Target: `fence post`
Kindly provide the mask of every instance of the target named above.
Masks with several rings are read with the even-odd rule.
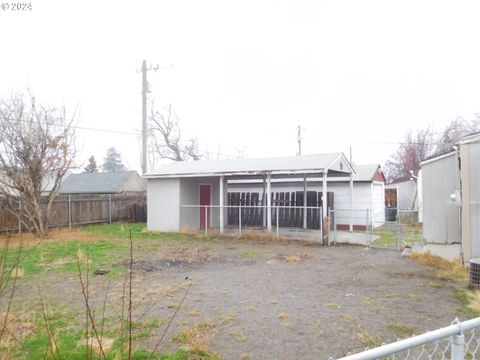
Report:
[[[71,199],[71,195],[68,195],[68,222],[70,230],[72,226],[72,214]]]
[[[278,241],[279,235],[279,207],[277,204],[276,211],[276,237]]]
[[[208,234],[208,208],[209,207],[205,206],[205,233],[206,237]]]
[[[454,360],[464,360],[464,347],[465,343],[463,334],[459,334],[461,335],[452,335],[451,338],[451,359]]]
[[[399,250],[400,246],[401,234],[401,227],[400,218],[400,214],[397,208],[396,229],[396,250]]]
[[[241,206],[240,204],[238,209],[239,215],[239,231],[240,235],[242,231],[242,226],[241,219],[242,221],[241,214]]]
[[[367,238],[367,244],[370,248],[371,244],[371,240],[370,225],[370,212],[368,208],[366,211],[366,220]]]
[[[109,196],[109,224],[112,224],[112,198],[110,193]]]
[[[18,218],[18,232],[20,235],[21,231],[21,201],[18,201],[18,207],[19,211]]]

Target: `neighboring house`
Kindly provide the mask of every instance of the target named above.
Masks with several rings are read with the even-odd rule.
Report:
[[[415,180],[411,179],[405,180],[398,181],[385,185],[385,197],[387,221],[396,221],[397,217],[397,213],[401,211],[418,210],[418,201],[417,184]]]
[[[454,151],[424,160],[421,164],[422,170],[423,210],[423,234],[427,243],[442,244],[461,243],[461,249],[458,257],[462,256],[465,261],[480,257],[480,132],[462,138]]]
[[[135,171],[121,171],[117,172],[85,173],[69,175],[63,182],[60,188],[59,194],[108,194],[131,193],[140,193],[146,191],[146,181]]]
[[[350,217],[350,182],[348,177],[332,177],[328,179],[328,192],[333,195],[329,200],[329,208],[335,209],[335,221],[338,229],[345,230],[350,229],[350,219],[355,230],[365,230],[367,221],[374,227],[381,226],[385,221],[385,192],[384,188],[385,178],[380,166],[376,164],[370,165],[354,166],[352,210],[352,220]],[[239,193],[246,198],[254,196],[262,203],[263,191],[263,180],[231,180],[228,184],[228,194]],[[272,179],[272,195],[274,199],[284,194],[299,194],[301,201],[304,187],[303,179]],[[307,178],[306,186],[309,193],[316,192],[322,194],[322,178]],[[315,207],[319,202],[306,205]]]
[[[292,179],[322,178],[322,193],[329,193],[327,180],[331,177],[347,177],[354,171],[343,153],[328,154],[308,155],[257,159],[217,160],[208,160],[176,162],[145,174],[147,181],[148,230],[171,231],[202,229],[206,227],[216,227],[223,231],[224,227],[228,225],[229,216],[227,207],[228,201],[228,186],[231,180],[258,180],[265,181],[266,193],[270,194],[273,180],[288,177]],[[273,221],[272,209],[274,205],[270,196],[266,196],[265,209],[265,225],[270,231]],[[322,211],[319,215],[323,218],[327,217],[327,196],[321,199]],[[303,196],[308,197],[305,189]]]
[[[54,174],[49,174],[45,176],[42,182],[42,185],[41,189],[42,193],[42,196],[45,196],[49,194],[55,184],[56,178],[56,173],[52,173]],[[67,171],[63,177],[62,182],[65,181],[68,176],[71,175],[71,171],[67,169]]]

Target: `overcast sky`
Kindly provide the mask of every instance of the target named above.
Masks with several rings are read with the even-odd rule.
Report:
[[[210,151],[212,156],[235,156],[242,152],[249,157],[294,155],[297,151],[297,125],[302,127],[302,153],[348,152],[351,145],[355,162],[359,164],[384,163],[408,131],[431,126],[440,128],[457,117],[473,118],[480,110],[480,1],[369,1],[315,0],[227,1],[172,0],[142,1],[98,1],[32,0],[32,11],[0,10],[0,30],[2,45],[0,60],[0,95],[30,88],[41,99],[52,104],[66,103],[68,110],[80,109],[79,127],[120,131],[128,134],[78,129],[79,153],[78,164],[82,165],[93,154],[100,165],[108,147],[115,146],[129,168],[140,169],[141,99],[141,60],[166,68],[148,74],[151,90],[149,96],[159,108],[171,104],[178,115],[186,137],[197,136],[202,151]]]

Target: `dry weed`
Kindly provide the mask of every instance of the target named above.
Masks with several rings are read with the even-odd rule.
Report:
[[[178,334],[174,337],[174,341],[181,345],[181,347],[190,352],[194,354],[208,354],[212,353],[210,342],[210,337],[215,336],[216,334],[216,329],[214,325],[209,323],[202,323],[189,328],[185,328]]]
[[[222,316],[219,318],[222,324],[225,325],[235,320],[236,319],[235,315],[230,313],[231,314],[227,314],[223,316]]]
[[[280,320],[284,321],[288,320],[288,314],[284,312],[282,312],[278,314],[277,317]]]
[[[414,252],[410,255],[410,259],[414,261],[422,264],[435,270],[435,275],[438,279],[442,280],[457,281],[466,281],[468,278],[468,273],[466,268],[462,264],[459,260],[449,261],[445,259],[435,255],[433,255],[429,252],[423,253]]]
[[[242,342],[246,340],[246,337],[242,331],[230,331],[228,335],[232,337],[239,342]]]
[[[245,309],[245,310],[249,312],[255,312],[257,311],[256,307],[252,306],[248,307]]]

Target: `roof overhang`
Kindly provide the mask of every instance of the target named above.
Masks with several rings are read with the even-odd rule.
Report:
[[[208,171],[182,172],[170,171],[155,173],[155,172],[144,174],[143,177],[147,179],[178,178],[218,177],[223,176],[232,179],[262,179],[269,175],[273,178],[288,178],[315,177],[322,176],[325,174],[329,177],[344,177],[354,173],[353,168],[346,158],[343,153],[339,153],[336,157],[329,161],[325,167],[308,167],[292,170],[288,169],[290,164],[286,164],[283,168],[256,169],[254,170],[246,169],[219,171]]]
[[[431,158],[430,158],[420,162],[420,166],[423,166],[433,162],[435,162],[448,157],[453,156],[455,155],[455,151],[452,151],[447,153]]]

